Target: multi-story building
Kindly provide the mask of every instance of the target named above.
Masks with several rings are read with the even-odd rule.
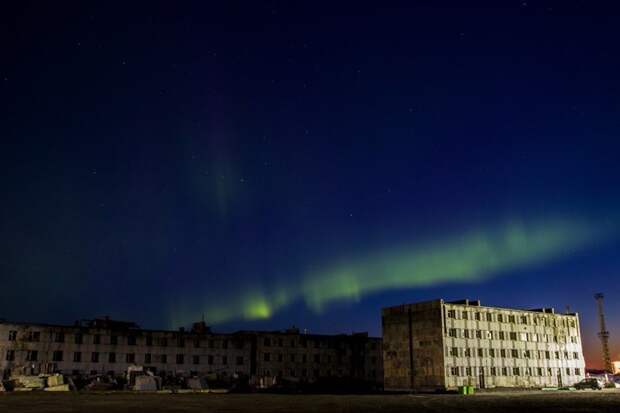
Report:
[[[585,366],[582,349],[578,314],[556,314],[553,309],[522,310],[481,306],[479,301],[464,300],[455,302],[433,301],[391,307],[382,309],[384,386],[386,390],[422,390],[453,389],[467,384],[481,388],[490,387],[534,387],[563,386],[574,384],[585,377]]]
[[[284,380],[312,383],[324,378],[352,379],[374,387],[381,387],[383,378],[381,350],[381,339],[370,337],[366,334],[340,335],[301,334],[298,329],[271,332],[255,331],[242,331],[229,334],[214,333],[203,323],[197,323],[188,331],[143,330],[134,323],[117,321],[105,318],[76,323],[72,326],[0,322],[0,373],[6,377],[12,373],[29,374],[60,372],[73,375],[124,374],[130,365],[142,365],[160,374],[173,375],[209,375],[224,379],[235,376],[245,376],[265,386]]]

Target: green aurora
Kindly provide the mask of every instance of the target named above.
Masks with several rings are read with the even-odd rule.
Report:
[[[583,220],[554,219],[527,222],[512,221],[496,227],[473,230],[442,240],[398,246],[351,259],[339,261],[285,282],[250,289],[239,297],[226,296],[210,302],[204,309],[208,323],[216,324],[238,319],[251,320],[266,319],[293,302],[301,299],[313,311],[320,312],[331,303],[345,300],[356,301],[367,295],[387,290],[434,286],[449,283],[476,283],[514,269],[549,262],[588,247],[610,235],[612,230]],[[180,317],[187,321],[189,317]]]

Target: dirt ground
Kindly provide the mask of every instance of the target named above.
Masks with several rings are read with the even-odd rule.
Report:
[[[323,413],[338,412],[413,412],[417,413],[426,412],[507,412],[524,413],[543,412],[547,413],[558,412],[620,412],[620,390],[605,390],[603,391],[543,392],[539,391],[482,393],[469,396],[463,396],[450,394],[438,395],[287,395],[261,394],[143,394],[119,392],[115,393],[0,393],[0,412],[46,413],[77,412],[107,413],[122,412],[283,412],[319,412]]]

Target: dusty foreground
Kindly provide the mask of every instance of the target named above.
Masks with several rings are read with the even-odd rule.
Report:
[[[599,391],[559,392],[514,392],[477,394],[472,396],[446,395],[281,395],[255,394],[144,394],[122,393],[103,394],[47,393],[0,393],[0,412],[90,412],[94,413],[135,412],[319,412],[439,412],[443,413],[451,411],[466,412],[515,412],[522,413],[545,412],[620,412],[620,391],[614,390]]]

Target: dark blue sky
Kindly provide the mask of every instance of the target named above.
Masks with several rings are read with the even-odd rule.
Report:
[[[105,314],[158,328],[191,321],[204,312],[215,322],[214,306],[228,309],[216,329],[283,328],[292,324],[317,332],[368,331],[380,335],[380,307],[430,298],[479,298],[489,305],[526,307],[554,306],[562,312],[566,305],[581,313],[589,364],[598,364],[593,292],[606,292],[614,358],[620,358],[619,279],[620,260],[614,228],[618,226],[620,99],[619,9],[603,2],[537,1],[455,2],[430,1],[375,4],[292,2],[83,3],[18,2],[0,14],[0,137],[0,181],[5,195],[0,208],[0,318],[62,322]],[[500,233],[515,220],[537,233],[550,233],[548,222],[562,220],[566,238],[581,237],[573,222],[586,222],[596,230],[576,246],[559,239],[541,260],[536,236],[527,239],[527,257],[512,263],[514,251],[505,254],[506,263],[481,274],[473,267],[463,280],[433,278],[431,283],[403,282],[415,252],[435,251],[442,257],[455,250],[469,256],[469,232]],[[327,281],[345,265],[361,291]],[[394,257],[399,282],[389,285],[390,269],[377,263],[384,254]],[[356,274],[369,268],[386,270],[371,280],[359,281]],[[257,305],[259,318],[229,308]],[[312,306],[312,298],[334,294],[321,309]]]

